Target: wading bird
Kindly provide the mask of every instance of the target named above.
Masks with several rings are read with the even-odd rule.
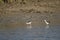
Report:
[[[44,22],[48,25],[49,24],[45,19]]]
[[[33,22],[28,21],[30,22],[26,22],[27,26],[27,28],[32,28],[31,23]]]
[[[44,21],[46,24],[46,28],[49,28],[49,24],[45,19]]]

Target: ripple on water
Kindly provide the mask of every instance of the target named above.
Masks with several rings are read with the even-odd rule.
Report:
[[[44,27],[32,27],[31,29],[23,28],[17,27],[19,28],[11,29],[5,29],[3,30],[4,31],[0,30],[0,40],[59,40],[60,38],[60,27],[58,26],[56,26],[52,27],[52,26],[48,29],[47,29]]]

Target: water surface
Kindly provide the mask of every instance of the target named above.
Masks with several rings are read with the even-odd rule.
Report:
[[[25,28],[27,27],[18,27],[14,29],[9,28],[11,29],[7,28],[3,29],[5,28],[0,29],[0,40],[60,40],[60,26],[50,26],[48,29],[44,27],[33,27],[30,29]]]

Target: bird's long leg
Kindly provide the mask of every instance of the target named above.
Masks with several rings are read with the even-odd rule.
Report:
[[[30,23],[30,28],[32,28],[31,24]]]
[[[31,24],[27,24],[27,28],[32,28]]]
[[[48,23],[46,26],[46,29],[50,28],[49,27]]]

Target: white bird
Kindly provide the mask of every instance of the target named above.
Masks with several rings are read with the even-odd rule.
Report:
[[[49,24],[45,19],[44,22],[48,25]]]
[[[46,26],[47,30],[49,27],[49,23],[45,20],[43,21],[47,24]]]
[[[32,28],[31,23],[33,22],[26,22],[27,26],[27,28]]]
[[[33,22],[26,22],[26,24],[31,24]]]

